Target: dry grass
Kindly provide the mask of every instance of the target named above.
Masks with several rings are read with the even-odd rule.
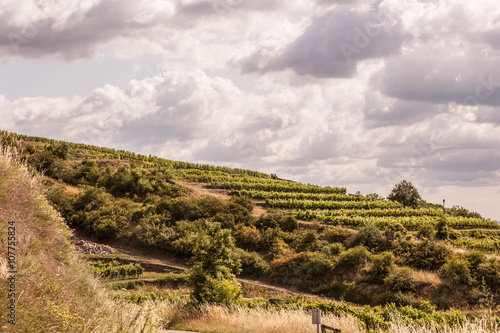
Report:
[[[69,241],[71,232],[60,217],[47,202],[43,195],[40,175],[30,172],[13,150],[0,147],[0,304],[8,304],[8,287],[6,278],[9,276],[7,262],[7,243],[8,221],[15,221],[16,253],[17,268],[16,279],[16,326],[7,323],[7,310],[0,311],[0,331],[21,332],[139,332],[144,328],[145,332],[154,330],[154,321],[151,312],[146,308],[128,304],[118,304],[111,300],[99,283],[89,273],[84,262],[79,259]]]
[[[463,326],[459,328],[449,329],[443,329],[438,327],[432,326],[423,327],[418,325],[410,325],[398,323],[393,323],[389,329],[389,332],[402,333],[493,333],[500,332],[500,328],[498,324],[492,322],[486,319],[478,319],[476,320],[470,320],[466,322]]]
[[[190,330],[202,332],[213,332],[236,333],[244,332],[249,333],[280,333],[282,332],[293,333],[314,332],[315,328],[311,323],[311,317],[310,313],[300,310],[281,310],[247,309],[239,307],[230,308],[221,306],[209,305],[202,306],[195,314],[180,310],[182,306],[164,303],[158,308],[157,313],[160,322],[167,327],[174,327],[178,329]],[[363,332],[357,320],[352,317],[346,317],[338,318],[331,315],[323,315],[323,322],[341,329],[343,333],[359,333]]]
[[[414,270],[413,273],[415,278],[417,282],[428,284],[434,284],[436,285],[441,284],[441,280],[437,274],[438,273],[430,271],[422,270]]]
[[[237,307],[232,308],[213,305],[205,305],[195,312],[185,309],[182,303],[172,302],[163,302],[155,305],[155,318],[162,328],[178,329],[209,333],[293,333],[315,332],[316,328],[311,323],[311,312],[300,310],[279,310],[249,309]],[[484,319],[467,321],[462,327],[451,329],[445,329],[434,326],[409,325],[404,323],[393,323],[387,332],[396,333],[487,333],[500,332],[500,327],[496,323]],[[358,320],[350,316],[346,316],[339,318],[329,314],[323,314],[322,319],[323,323],[339,328],[344,333],[357,333],[366,332]]]

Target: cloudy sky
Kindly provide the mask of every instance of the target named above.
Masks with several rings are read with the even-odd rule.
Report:
[[[500,10],[497,1],[477,0],[389,0],[385,1],[305,0],[0,0],[0,128],[8,131],[128,150],[173,159],[255,169],[304,182],[347,187],[349,192],[376,193],[386,196],[397,182],[405,178],[414,183],[427,201],[462,206],[500,221]]]

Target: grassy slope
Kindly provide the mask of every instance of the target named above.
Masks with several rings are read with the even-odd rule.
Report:
[[[17,157],[9,150],[0,148],[0,274],[2,281],[0,288],[0,303],[2,307],[0,314],[0,330],[11,332],[116,332],[126,330],[134,331],[139,327],[143,327],[147,316],[142,314],[134,318],[134,314],[138,314],[138,306],[117,304],[110,300],[104,290],[88,271],[85,263],[79,259],[69,241],[70,231],[58,214],[47,202],[42,193],[41,176],[32,174],[25,165],[19,162]],[[8,287],[6,280],[7,274],[7,221],[15,220],[17,256],[16,292],[17,310],[15,327],[7,322],[5,306],[7,302]]]

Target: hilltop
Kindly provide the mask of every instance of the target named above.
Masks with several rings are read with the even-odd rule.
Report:
[[[236,245],[231,257],[240,264],[239,277],[259,281],[260,285],[243,286],[244,296],[252,307],[263,305],[262,296],[285,297],[280,306],[309,309],[314,304],[334,313],[382,321],[377,324],[365,322],[366,328],[382,328],[384,314],[372,309],[369,316],[354,305],[335,306],[326,299],[343,300],[357,304],[410,306],[419,316],[436,311],[459,307],[466,310],[488,307],[494,310],[500,296],[500,262],[497,257],[500,241],[500,230],[497,223],[461,207],[447,209],[421,201],[413,207],[375,195],[348,195],[345,188],[298,183],[256,171],[175,161],[118,150],[2,132],[2,143],[19,152],[18,166],[29,165],[39,185],[36,193],[43,194],[62,217],[51,218],[66,248],[59,251],[70,255],[75,264],[68,271],[87,271],[86,279],[98,284],[90,274],[90,270],[100,276],[121,270],[121,276],[108,277],[107,288],[117,290],[112,296],[134,306],[153,301],[183,298],[189,286],[183,269],[189,267],[197,235],[204,234],[206,223],[216,223],[229,232]],[[89,268],[80,262],[69,243],[70,229],[80,238],[130,251],[104,255],[85,255],[95,263]],[[24,214],[21,208],[15,206],[8,214]],[[147,255],[159,254],[153,263]],[[9,193],[12,202],[21,201]],[[50,206],[44,204],[53,214],[57,215]],[[55,255],[56,265],[63,265]]]

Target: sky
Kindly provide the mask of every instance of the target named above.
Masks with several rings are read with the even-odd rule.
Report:
[[[427,202],[462,206],[495,220],[500,220],[500,10],[496,1],[478,0],[396,0],[378,1],[350,0],[28,0],[24,1],[0,0],[0,130],[127,150],[171,159],[258,170],[301,182],[346,187],[349,193],[377,193],[385,197],[397,182],[405,179],[413,183]]]

